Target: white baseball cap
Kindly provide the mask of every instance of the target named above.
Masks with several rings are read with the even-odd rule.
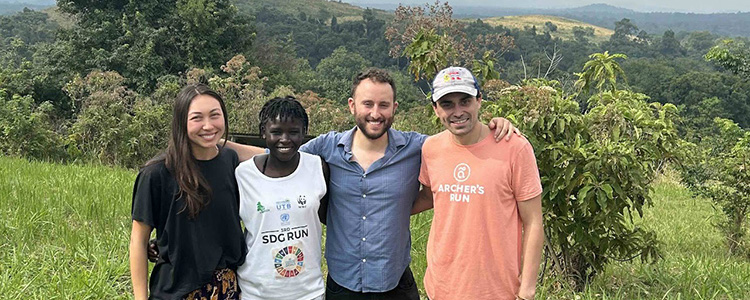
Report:
[[[459,92],[475,96],[477,96],[480,89],[477,80],[470,71],[462,67],[449,67],[440,71],[433,80],[432,89],[432,101],[437,102],[442,97],[450,93]]]

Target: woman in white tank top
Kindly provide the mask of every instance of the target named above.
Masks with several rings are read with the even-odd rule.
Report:
[[[328,170],[326,163],[319,157],[298,151],[307,132],[308,118],[304,109],[297,100],[291,97],[270,99],[263,107],[259,115],[261,134],[265,139],[270,153],[257,155],[239,165],[235,171],[240,193],[240,216],[246,228],[245,236],[248,252],[244,264],[237,270],[242,299],[323,299],[325,290],[321,267],[321,239],[322,231],[320,221],[325,216]]]

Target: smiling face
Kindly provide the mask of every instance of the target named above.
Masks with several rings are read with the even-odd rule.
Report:
[[[216,153],[216,146],[223,135],[225,130],[225,117],[222,110],[221,105],[217,99],[208,95],[197,95],[191,102],[188,109],[187,124],[187,133],[192,151],[194,156],[199,158],[207,154],[211,154]]]
[[[376,82],[368,78],[360,82],[355,91],[353,97],[348,99],[350,111],[355,117],[355,121],[360,132],[369,139],[375,140],[383,136],[392,125],[395,111],[398,105],[394,100],[394,95],[393,88],[387,83]]]
[[[481,103],[481,97],[477,98],[471,95],[463,93],[450,93],[440,98],[433,107],[436,114],[445,128],[453,134],[457,136],[463,136],[471,132],[478,127],[478,114]]]
[[[294,118],[285,118],[281,120],[277,118],[272,120],[267,121],[263,128],[262,134],[265,140],[271,156],[283,162],[291,161],[298,154],[298,150],[303,142],[305,134],[305,127],[302,120]]]

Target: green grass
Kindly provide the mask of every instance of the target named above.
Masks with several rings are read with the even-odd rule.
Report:
[[[136,173],[132,170],[89,165],[62,165],[34,162],[0,156],[0,295],[5,299],[131,299],[128,263],[128,245],[132,186]],[[694,197],[672,177],[666,176],[655,183],[654,207],[647,210],[643,219],[638,220],[639,225],[654,229],[663,243],[664,259],[655,264],[643,264],[637,261],[612,263],[583,293],[574,293],[560,286],[557,281],[547,278],[538,290],[539,299],[750,299],[750,260],[729,255],[721,235],[712,225],[718,215],[707,200]],[[412,217],[413,260],[412,267],[421,290],[425,264],[425,250],[431,212]]]
[[[111,299],[126,296],[130,290],[128,258],[128,243],[130,223],[130,196],[135,176],[134,171],[95,166],[58,165],[0,157],[0,295],[5,299]]]

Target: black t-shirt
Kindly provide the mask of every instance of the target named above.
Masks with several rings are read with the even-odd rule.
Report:
[[[197,166],[212,189],[212,196],[210,201],[194,219],[189,219],[184,200],[178,197],[179,188],[173,176],[162,162],[145,167],[139,172],[133,192],[132,219],[149,225],[156,229],[159,258],[151,274],[149,282],[151,299],[179,299],[188,293],[210,282],[215,269],[229,268],[235,270],[244,262],[247,250],[240,223],[239,212],[239,193],[234,170],[239,163],[237,153],[230,149],[222,148],[215,158],[205,161],[196,160]]]

